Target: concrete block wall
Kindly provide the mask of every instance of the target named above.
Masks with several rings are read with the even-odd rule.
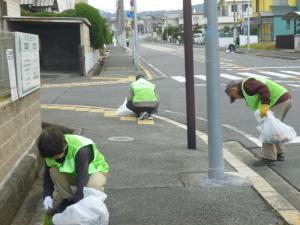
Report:
[[[7,4],[7,12],[8,16],[19,16],[21,15],[20,4],[20,0],[6,0]]]
[[[98,61],[100,57],[99,50],[96,50],[91,47],[89,31],[89,27],[85,24],[82,23],[80,26],[80,30],[81,46],[83,46],[84,50],[84,52],[85,74],[87,75],[96,64]]]
[[[31,149],[41,130],[41,118],[40,99],[40,95],[39,91],[36,91],[23,98],[14,102],[0,102],[0,159],[0,184],[6,180],[20,158],[21,158]]]

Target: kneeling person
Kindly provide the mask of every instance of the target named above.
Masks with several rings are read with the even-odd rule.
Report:
[[[49,128],[44,130],[43,130],[38,140],[38,147],[40,154],[45,160],[45,165],[43,190],[44,206],[46,210],[53,209],[53,197],[54,185],[56,186],[57,190],[61,197],[62,201],[54,212],[56,213],[61,212],[68,206],[79,201],[83,198],[83,189],[85,186],[94,188],[100,191],[104,191],[104,186],[106,183],[106,177],[109,170],[109,166],[104,157],[97,148],[95,143],[90,139],[77,135],[64,134],[59,130],[55,128]],[[76,187],[76,191],[74,195],[71,189],[71,185]]]
[[[127,108],[128,108],[134,112],[138,116],[140,120],[145,119],[153,119],[153,114],[156,113],[159,105],[157,91],[156,93],[156,88],[155,84],[150,83],[152,82],[147,81],[143,75],[137,75],[136,77],[136,81],[131,84],[128,97],[126,98],[128,99],[127,104]]]

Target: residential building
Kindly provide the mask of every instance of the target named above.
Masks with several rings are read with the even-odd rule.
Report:
[[[75,6],[75,0],[21,0],[21,5],[22,7],[34,12],[37,11],[56,12],[61,12],[68,9],[73,9]]]
[[[254,12],[253,14],[254,18],[253,19],[258,29],[260,41],[274,41],[276,36],[281,35],[286,35],[293,34],[294,30],[294,21],[287,20],[283,20],[282,17],[288,13],[296,10],[297,0],[252,0]],[[299,5],[299,0],[298,3]]]
[[[9,30],[9,29],[4,18],[6,16],[20,16],[21,14],[20,9],[20,5],[19,0],[0,0],[0,30]]]

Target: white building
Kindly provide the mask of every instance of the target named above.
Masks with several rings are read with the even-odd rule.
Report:
[[[75,2],[75,0],[21,0],[21,5],[28,8],[31,11],[37,11],[56,12],[61,12],[68,9],[74,9],[76,3],[83,2],[78,0]]]

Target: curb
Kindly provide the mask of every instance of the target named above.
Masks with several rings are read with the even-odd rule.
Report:
[[[256,53],[255,55],[263,57],[274,58],[284,59],[291,60],[296,60],[300,59],[300,57],[292,57],[286,56],[274,55],[270,55],[262,53]]]
[[[38,152],[36,147],[33,142],[31,149],[28,154],[19,162],[3,184],[0,188],[0,225],[10,225],[19,209],[26,197],[35,181],[38,176],[39,171],[42,166],[42,159],[38,156]]]

